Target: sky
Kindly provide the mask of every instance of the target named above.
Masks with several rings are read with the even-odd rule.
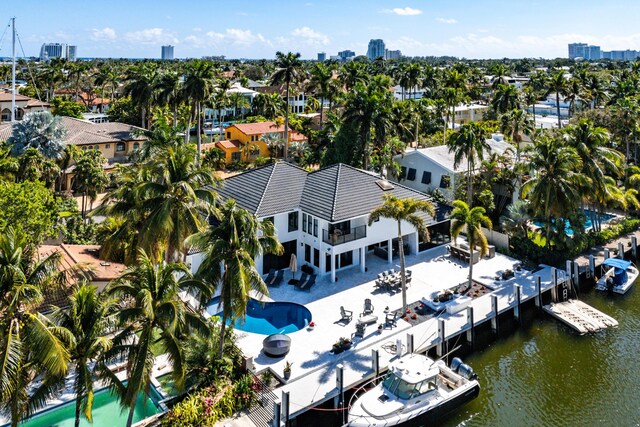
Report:
[[[603,50],[640,49],[640,29],[638,25],[640,2],[633,0],[532,0],[528,1],[468,0],[414,0],[401,1],[381,0],[232,0],[113,0],[101,1],[79,0],[22,0],[5,2],[0,11],[0,25],[6,25],[13,16],[23,50],[18,45],[17,56],[37,56],[43,42],[56,42],[78,45],[78,57],[159,58],[162,44],[173,44],[176,59],[223,55],[229,58],[274,58],[276,51],[300,52],[304,59],[315,59],[318,52],[326,52],[328,57],[346,48],[365,55],[369,39],[382,38],[388,49],[399,49],[407,56],[451,56],[471,58],[567,57],[567,43],[580,42],[600,45]],[[8,31],[0,43],[0,56],[11,56],[11,38]]]

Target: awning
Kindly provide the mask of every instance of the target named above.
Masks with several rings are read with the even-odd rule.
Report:
[[[609,258],[609,259],[604,260],[603,265],[609,267],[614,267],[620,269],[625,270],[632,264],[630,261],[624,260],[617,258]]]

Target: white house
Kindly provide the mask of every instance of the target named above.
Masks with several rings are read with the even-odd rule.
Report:
[[[223,199],[234,198],[239,206],[252,212],[262,221],[273,221],[278,239],[285,248],[282,256],[264,255],[256,260],[259,271],[266,274],[271,268],[280,269],[289,267],[292,253],[296,255],[299,267],[306,264],[318,274],[330,274],[332,281],[336,281],[336,272],[351,266],[359,266],[360,271],[365,272],[367,257],[376,255],[385,259],[391,264],[397,253],[397,224],[388,219],[381,219],[370,226],[367,223],[370,212],[383,204],[383,194],[392,194],[401,198],[411,197],[422,200],[431,200],[429,196],[400,184],[382,179],[377,175],[342,164],[337,164],[310,173],[287,162],[278,162],[228,178],[218,192]],[[406,251],[415,253],[449,241],[449,218],[450,207],[436,203],[436,218],[422,214],[431,234],[431,242],[421,242],[416,229],[408,223],[402,223]],[[197,267],[199,260],[193,259],[193,267]]]
[[[417,149],[407,149],[404,154],[396,156],[395,160],[399,163],[402,169],[401,178],[402,184],[421,192],[430,192],[436,188],[440,190],[447,200],[453,200],[455,187],[457,180],[464,179],[467,172],[467,162],[465,157],[456,167],[454,155],[446,145]],[[489,153],[505,154],[509,150],[515,153],[515,148],[504,140],[502,134],[494,134],[491,139],[485,140],[490,148]],[[477,167],[480,162],[476,162]]]

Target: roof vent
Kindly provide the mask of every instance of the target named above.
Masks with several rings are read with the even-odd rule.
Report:
[[[395,188],[389,181],[382,179],[378,180],[377,179],[376,183],[383,191],[387,191],[392,190]]]

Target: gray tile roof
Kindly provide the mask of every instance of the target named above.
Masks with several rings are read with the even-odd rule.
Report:
[[[330,222],[338,222],[353,218],[367,215],[383,203],[383,194],[392,194],[398,197],[432,201],[430,196],[391,181],[392,189],[385,191],[378,185],[379,177],[372,173],[343,164],[337,164],[309,173],[288,163],[280,162],[246,172],[226,179],[223,187],[218,190],[223,199],[233,198],[242,207],[261,217],[269,216],[279,213],[288,212],[298,208],[302,211]],[[428,225],[447,220],[451,207],[436,203],[436,219],[426,214],[420,214]]]
[[[307,173],[305,170],[289,163],[277,162],[263,167],[248,171],[226,179],[223,186],[217,191],[223,199],[234,198],[240,207],[246,209],[260,217],[265,217],[284,212],[288,212],[298,208]]]

